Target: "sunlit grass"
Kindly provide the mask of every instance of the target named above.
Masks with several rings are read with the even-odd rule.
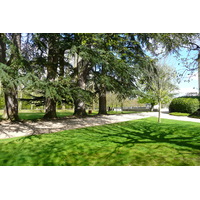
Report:
[[[169,115],[178,116],[189,116],[191,114],[187,113],[183,113],[177,112],[172,112],[168,114],[171,114]]]
[[[151,118],[99,126],[77,129],[48,134],[16,138],[0,140],[0,165],[13,165],[17,166],[28,165],[32,166],[37,165],[45,166],[52,165],[61,166],[59,165],[76,166],[126,166],[130,165],[137,166],[171,166],[200,165],[200,124],[196,123],[162,119],[162,123],[158,124],[156,118],[151,117]]]
[[[138,113],[142,113],[139,111],[108,111],[108,114],[111,115],[121,114],[125,114]]]
[[[25,120],[35,120],[42,119],[44,115],[44,112],[22,112],[24,113],[19,113],[19,115],[20,119]],[[73,115],[73,110],[67,110],[63,111],[57,111],[57,117],[64,117]]]
[[[39,120],[43,118],[44,114],[45,113],[41,110],[22,110],[20,111],[19,112],[19,116],[21,120]],[[74,112],[74,110],[70,109],[66,110],[57,110],[57,117],[65,117],[72,116]],[[139,112],[133,111],[109,111],[108,114],[109,115],[124,114],[137,113]],[[88,109],[87,111],[87,113],[89,116],[93,116],[98,114],[98,110],[93,110],[91,114],[88,113]],[[1,119],[3,111],[1,109],[0,114],[0,119]]]

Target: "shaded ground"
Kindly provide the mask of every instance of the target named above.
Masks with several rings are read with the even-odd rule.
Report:
[[[127,121],[144,118],[152,116],[157,116],[157,112],[145,112],[141,113],[126,114],[118,115],[105,115],[92,117],[80,118],[73,118],[54,120],[50,121],[46,121],[30,122],[31,121],[15,123],[7,122],[4,121],[0,122],[0,139],[23,136],[33,135],[45,133],[49,133],[56,132],[64,130],[73,129],[92,126],[115,123],[120,122]],[[194,119],[186,117],[178,116],[172,116],[166,113],[166,111],[162,113],[162,118],[169,119],[180,120],[185,121],[200,122],[200,119]]]

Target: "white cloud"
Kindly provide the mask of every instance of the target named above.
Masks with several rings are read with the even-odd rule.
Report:
[[[182,88],[180,89],[175,91],[176,94],[177,92],[178,96],[183,96],[188,94],[189,93],[196,93],[194,92],[198,93],[198,89],[196,88],[188,87],[184,87],[186,88]]]

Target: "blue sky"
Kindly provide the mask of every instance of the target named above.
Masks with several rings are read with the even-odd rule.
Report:
[[[163,62],[174,68],[175,68],[178,73],[183,73],[186,69],[185,65],[180,61],[181,58],[185,58],[189,59],[188,62],[189,63],[193,61],[196,65],[197,67],[197,63],[193,60],[198,57],[197,56],[198,52],[196,51],[191,51],[189,55],[188,56],[188,51],[187,51],[183,49],[183,50],[180,51],[181,56],[177,59],[173,53],[165,58],[161,59],[161,62]],[[191,75],[190,71],[185,72],[183,77],[180,79],[180,83],[178,84],[179,90],[180,91],[176,91],[180,94],[178,95],[181,96],[185,95],[189,92],[198,92],[198,87],[197,70],[195,70],[194,72],[193,70],[193,74],[191,77],[190,73]],[[190,66],[192,66],[191,64]]]

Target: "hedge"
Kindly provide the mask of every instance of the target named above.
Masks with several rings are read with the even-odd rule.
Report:
[[[198,98],[190,97],[180,97],[178,98],[174,98],[170,104],[169,107],[169,112],[174,112],[189,113],[191,114],[192,113],[199,109],[199,102]]]

